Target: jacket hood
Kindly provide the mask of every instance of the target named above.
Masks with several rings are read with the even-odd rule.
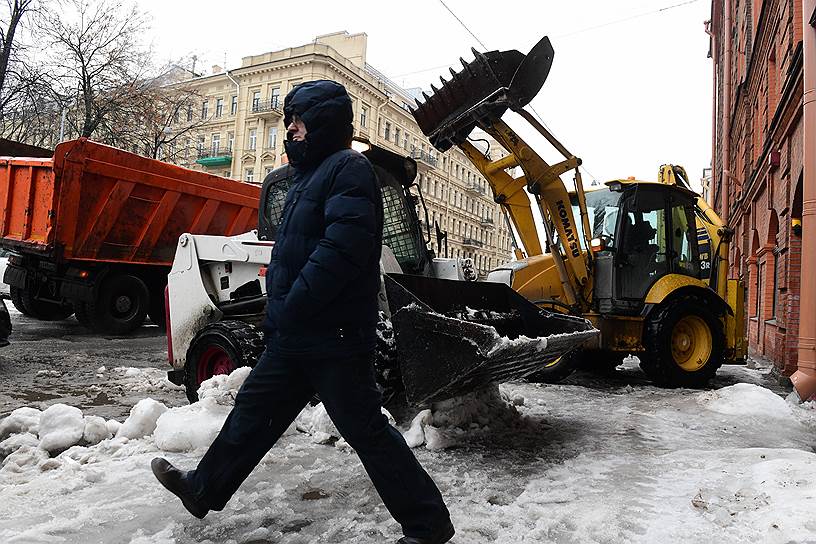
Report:
[[[290,140],[288,134],[285,143],[289,162],[297,169],[316,165],[328,156],[341,149],[349,147],[353,131],[353,116],[351,100],[344,86],[333,81],[325,80],[318,80],[303,83],[296,86],[286,95],[284,102],[284,118],[285,126],[289,126],[293,117],[296,113],[305,124],[307,132],[304,144]]]

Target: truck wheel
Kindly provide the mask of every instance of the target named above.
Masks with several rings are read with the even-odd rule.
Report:
[[[71,316],[74,312],[73,308],[69,305],[64,305],[57,303],[35,299],[29,290],[22,289],[17,292],[23,306],[27,311],[27,315],[36,319],[44,321],[56,321],[65,319]]]
[[[149,295],[147,287],[141,279],[135,276],[124,274],[107,277],[102,284],[97,299],[86,305],[93,329],[100,332],[116,334],[126,334],[140,327],[143,323],[147,312]]]
[[[254,366],[265,348],[263,332],[257,326],[239,321],[229,320],[210,324],[201,329],[193,339],[187,352],[185,367],[185,387],[188,400],[192,403],[198,400],[198,389],[202,382],[216,375],[229,373],[241,366]]]
[[[10,298],[15,308],[21,313],[26,316],[31,317],[30,313],[24,304],[22,295],[23,291],[19,288],[12,286],[10,288]]]
[[[709,306],[696,297],[683,297],[669,302],[653,311],[645,323],[644,332],[644,346],[646,350],[641,359],[640,367],[654,383],[662,387],[703,387],[715,375],[716,371],[723,363],[725,343],[722,322],[711,311]]]

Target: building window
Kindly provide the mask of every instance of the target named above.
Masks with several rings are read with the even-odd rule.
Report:
[[[272,150],[276,149],[277,141],[277,127],[269,127],[268,131],[267,148]]]
[[[192,106],[188,106],[187,109],[187,121],[190,122],[193,120],[193,111]]]
[[[253,91],[252,96],[252,111],[254,112],[258,110],[260,106],[260,91]]]
[[[221,117],[223,113],[223,98],[217,98],[216,102],[215,117]]]
[[[387,121],[385,122],[384,137],[386,141],[390,140],[391,128],[391,123]]]
[[[274,169],[274,167],[272,166],[266,166],[265,169],[265,177],[269,175]]]
[[[198,137],[197,144],[197,148],[196,148],[199,156],[203,155],[205,147],[206,141],[206,137],[202,135]]]
[[[395,127],[394,137],[394,141],[397,146],[400,142],[400,138],[401,130],[399,127]]]
[[[213,155],[217,155],[219,153],[220,149],[220,134],[212,134],[211,139],[211,147],[212,153]]]
[[[228,132],[227,139],[227,151],[231,153],[233,151],[234,143],[234,133],[232,132]]]
[[[231,115],[235,115],[237,111],[237,103],[238,99],[237,95],[233,95],[231,99],[230,113]]]
[[[403,142],[403,149],[408,150],[409,142],[409,134],[407,131],[404,133]]]
[[[360,112],[360,127],[363,128],[367,128],[367,124],[368,112],[369,110],[367,106],[362,106]]]
[[[250,182],[254,182],[254,168],[246,168],[245,171],[245,178],[244,176],[245,181]]]
[[[255,129],[251,129],[249,130],[248,141],[248,149],[253,151],[256,150],[257,138],[257,130]]]
[[[276,87],[271,89],[271,96],[270,98],[271,102],[271,106],[274,108],[278,108],[279,101],[280,97],[280,89]]]
[[[201,115],[201,119],[207,119],[208,117],[208,101],[204,101],[202,102]]]

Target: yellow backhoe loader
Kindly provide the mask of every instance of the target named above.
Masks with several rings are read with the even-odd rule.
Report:
[[[458,146],[487,180],[526,253],[489,274],[488,280],[505,283],[540,307],[587,318],[602,334],[552,363],[542,372],[549,379],[564,377],[580,362],[618,365],[627,354],[637,355],[646,374],[659,386],[702,387],[724,362],[741,362],[745,357],[743,284],[727,277],[729,243],[733,233],[701,197],[690,189],[684,169],[669,164],[661,167],[658,181],[614,180],[599,189],[584,192],[580,170],[581,160],[570,152],[525,107],[538,92],[549,74],[555,52],[546,36],[527,55],[514,51],[473,52],[475,59],[443,82],[413,112],[420,127],[439,152]],[[508,110],[516,113],[564,158],[550,165],[502,118]],[[491,136],[507,153],[495,161],[467,138],[477,126]],[[532,207],[534,202],[543,220],[544,241],[540,240]],[[570,192],[560,176],[573,172],[574,189]]]

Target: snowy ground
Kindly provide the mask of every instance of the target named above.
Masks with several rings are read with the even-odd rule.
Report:
[[[563,385],[506,384],[498,391],[436,407],[402,428],[421,462],[438,482],[458,528],[453,543],[616,542],[816,542],[816,454],[816,412],[813,405],[789,406],[764,376],[768,369],[725,368],[710,391],[661,390],[648,385],[632,362],[607,378],[580,373]],[[158,454],[185,468],[192,468],[229,407],[230,397],[241,377],[222,378],[208,390],[207,399],[187,408],[183,393],[162,382],[161,337],[149,332],[135,341],[86,337],[75,331],[49,343],[15,314],[21,345],[0,353],[3,408],[29,406],[42,409],[62,403],[81,407],[81,412],[60,405],[45,412],[22,409],[0,423],[0,505],[0,542],[210,543],[383,543],[398,539],[399,530],[381,504],[352,451],[335,436],[319,407],[308,410],[258,467],[224,511],[199,520],[189,516],[176,499],[156,483],[149,471],[149,460]],[[45,348],[29,361],[35,375],[21,387],[41,392],[69,377],[73,390],[54,393],[55,398],[28,399],[10,394],[8,380],[24,376],[16,370],[39,342]],[[111,401],[95,404],[76,388],[85,378]],[[59,376],[40,374],[49,344]],[[125,422],[130,406],[149,396],[162,402],[142,401]],[[95,443],[99,444],[61,449],[73,443]]]

